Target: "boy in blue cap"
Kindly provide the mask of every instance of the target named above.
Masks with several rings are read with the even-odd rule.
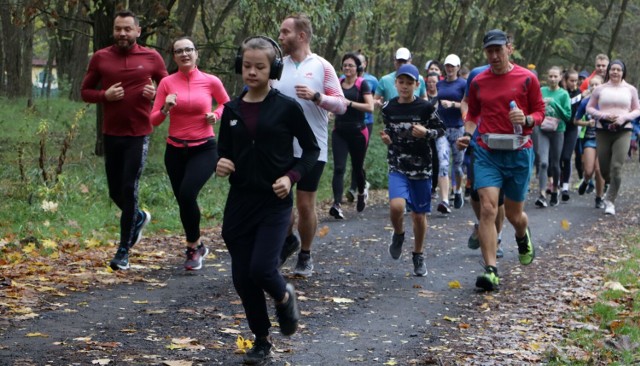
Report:
[[[396,260],[401,256],[404,239],[404,220],[405,204],[410,206],[415,240],[413,253],[414,275],[419,276],[426,276],[427,270],[424,260],[423,247],[427,229],[426,213],[431,211],[431,200],[432,152],[429,141],[444,135],[444,126],[431,103],[414,95],[415,89],[419,87],[419,71],[413,64],[403,64],[396,73],[395,86],[399,95],[390,100],[383,106],[382,111],[385,127],[380,133],[382,140],[388,147],[388,163],[389,167],[388,180],[390,207],[390,217],[394,230],[389,250],[391,257]]]

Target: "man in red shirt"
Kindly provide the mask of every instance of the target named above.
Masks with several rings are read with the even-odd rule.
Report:
[[[500,284],[496,265],[497,233],[495,222],[498,211],[498,204],[500,189],[504,192],[505,215],[515,229],[516,241],[518,245],[520,264],[527,265],[533,261],[535,253],[528,224],[528,218],[524,210],[524,202],[527,194],[533,162],[532,142],[529,137],[535,125],[541,123],[544,117],[545,105],[543,101],[537,77],[531,71],[510,62],[509,58],[513,51],[511,42],[504,31],[495,29],[486,33],[483,40],[483,48],[490,67],[476,76],[471,83],[467,97],[468,107],[464,135],[458,139],[458,146],[466,148],[477,126],[479,134],[473,151],[474,157],[474,188],[478,190],[481,206],[478,234],[485,265],[485,273],[477,277],[476,286],[488,291],[496,290]]]
[[[580,90],[583,94],[587,90],[589,86],[589,82],[593,76],[597,75],[601,76],[604,81],[605,79],[606,73],[609,62],[608,56],[604,54],[598,54],[595,59],[595,70],[580,84]]]
[[[97,51],[92,57],[81,87],[81,94],[84,101],[91,103],[102,103],[104,116],[102,132],[104,136],[105,167],[110,197],[122,212],[120,222],[120,242],[118,251],[110,263],[112,270],[129,269],[128,250],[141,240],[142,229],[150,222],[151,214],[138,208],[138,184],[147,154],[149,135],[152,131],[149,115],[156,90],[153,81],[157,83],[168,74],[163,60],[157,52],[138,45],[137,40],[141,32],[138,19],[135,14],[129,11],[117,12],[114,22],[113,33],[115,44]]]

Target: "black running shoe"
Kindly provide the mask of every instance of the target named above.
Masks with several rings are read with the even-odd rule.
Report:
[[[119,247],[113,259],[111,260],[110,265],[111,269],[115,271],[118,270],[126,270],[130,268],[129,261],[128,249],[124,247]]]
[[[286,284],[286,292],[288,293],[289,297],[287,302],[283,304],[276,304],[276,313],[282,334],[286,336],[293,335],[297,330],[300,317],[300,312],[298,306],[297,298],[293,284]]]
[[[253,347],[245,354],[243,359],[243,363],[247,365],[254,365],[263,363],[271,354],[272,345],[267,338],[256,338],[254,342]]]
[[[280,267],[286,262],[288,258],[299,250],[300,244],[299,240],[295,234],[291,234],[285,238],[285,241],[282,250],[281,250],[279,266]]]

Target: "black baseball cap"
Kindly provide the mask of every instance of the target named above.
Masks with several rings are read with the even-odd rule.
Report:
[[[506,33],[498,29],[489,30],[485,35],[483,39],[483,48],[486,48],[490,46],[497,45],[506,45],[508,42],[508,38]]]

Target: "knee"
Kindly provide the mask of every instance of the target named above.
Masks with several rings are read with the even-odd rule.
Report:
[[[539,164],[539,169],[543,170],[547,170],[549,166],[549,163],[546,161],[540,161]]]

